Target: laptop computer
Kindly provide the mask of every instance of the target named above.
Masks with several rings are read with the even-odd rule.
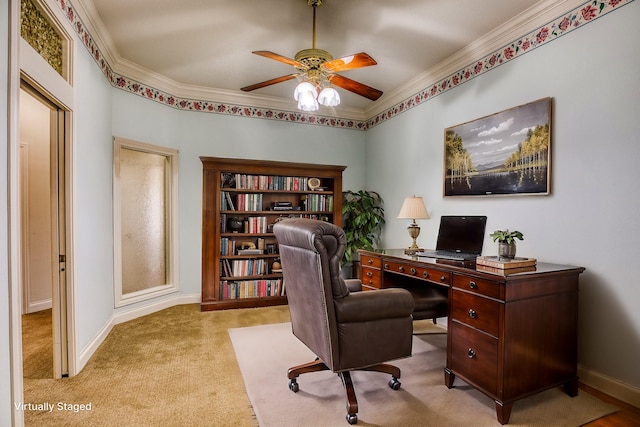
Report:
[[[456,260],[474,260],[481,255],[484,239],[487,216],[442,216],[441,218],[435,251],[418,252],[419,256],[441,259]]]

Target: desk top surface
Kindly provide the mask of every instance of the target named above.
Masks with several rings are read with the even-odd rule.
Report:
[[[370,254],[384,258],[401,260],[407,262],[430,267],[441,268],[468,274],[472,272],[484,275],[513,278],[525,276],[536,275],[543,273],[573,272],[579,274],[583,272],[586,268],[576,266],[556,264],[544,262],[537,262],[535,268],[529,271],[507,272],[506,274],[496,269],[484,269],[480,267],[469,268],[456,265],[455,261],[444,260],[415,255],[408,255],[404,253],[404,249],[378,249],[371,251],[359,250],[363,254]]]

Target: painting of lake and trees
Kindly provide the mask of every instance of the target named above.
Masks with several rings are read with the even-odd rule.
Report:
[[[471,196],[527,194],[549,195],[550,159],[550,136],[551,98],[545,98],[473,121],[445,129],[444,196]]]

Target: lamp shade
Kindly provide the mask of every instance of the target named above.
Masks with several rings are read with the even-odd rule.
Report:
[[[301,95],[307,92],[309,92],[314,95],[312,96],[315,98],[317,92],[315,86],[308,82],[304,81],[297,85],[294,91],[294,99],[298,102],[301,96]]]
[[[422,197],[416,196],[412,196],[406,198],[397,217],[399,219],[428,219],[431,217],[429,215]]]
[[[318,101],[321,105],[328,106],[336,106],[340,104],[340,97],[338,92],[334,88],[330,87],[327,87],[322,90],[318,96]]]
[[[303,82],[296,86],[294,93],[294,98],[298,103],[298,109],[305,111],[315,111],[319,109],[319,105],[317,99],[317,91],[315,86],[308,82]]]

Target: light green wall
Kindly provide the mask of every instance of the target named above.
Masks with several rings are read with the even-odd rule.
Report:
[[[640,39],[640,2],[634,2],[613,13],[406,112],[366,132],[174,110],[108,86],[100,70],[80,43],[76,43],[77,112],[74,117],[75,231],[76,262],[75,281],[76,328],[78,352],[90,345],[113,315],[112,162],[112,135],[180,149],[180,268],[182,293],[200,293],[200,262],[201,155],[271,159],[346,165],[345,189],[369,188],[380,192],[385,200],[388,223],[383,235],[385,246],[405,246],[408,242],[405,222],[394,219],[403,197],[414,193],[424,196],[433,219],[422,222],[423,232],[418,241],[425,247],[434,243],[439,215],[450,213],[479,213],[489,215],[488,230],[505,227],[522,229],[527,239],[519,246],[520,253],[543,260],[587,266],[581,282],[579,356],[582,366],[640,388],[640,311],[636,308],[640,290],[633,282],[634,253],[639,253],[640,222],[636,221],[640,203],[635,186],[640,179],[638,124],[640,54],[635,41]],[[466,199],[442,199],[443,128],[470,120],[546,96],[554,97],[552,167],[552,192],[551,196]],[[8,375],[10,371],[9,340],[8,285],[0,286],[0,425],[8,425],[11,402]],[[0,7],[0,58],[7,58],[7,6]],[[6,233],[0,233],[0,281],[7,282]],[[6,138],[0,138],[0,173],[7,177]],[[6,117],[6,84],[0,90],[0,112]],[[6,205],[0,204],[0,227],[7,227]],[[0,61],[0,81],[7,81],[5,61]],[[485,253],[490,253],[495,246],[486,240]],[[6,136],[6,123],[2,123],[0,133]],[[6,201],[5,185],[0,190]]]
[[[270,120],[239,117],[197,112],[179,111],[114,88],[112,92],[113,118],[113,136],[179,149],[179,253],[180,285],[182,293],[199,295],[201,291],[201,246],[202,166],[199,156],[210,156],[342,165],[347,166],[343,176],[345,189],[359,189],[364,187],[365,173],[365,132],[289,123]]]
[[[640,153],[638,116],[640,105],[640,50],[636,47],[640,36],[640,2],[634,2],[615,12],[431,100],[367,132],[367,188],[379,191],[386,202],[388,220],[382,240],[387,247],[408,246],[407,221],[395,219],[404,197],[413,194],[423,196],[431,216],[430,220],[420,221],[422,232],[418,240],[422,247],[434,247],[440,216],[446,214],[480,214],[489,216],[483,253],[493,254],[498,250],[487,234],[496,229],[519,229],[526,239],[518,244],[518,254],[545,261],[583,266],[587,269],[580,279],[579,363],[584,367],[640,388],[640,370],[636,368],[640,355],[640,288],[633,279],[640,246],[640,198],[636,189],[640,176]],[[442,198],[444,129],[547,96],[553,97],[551,195],[466,198]]]

